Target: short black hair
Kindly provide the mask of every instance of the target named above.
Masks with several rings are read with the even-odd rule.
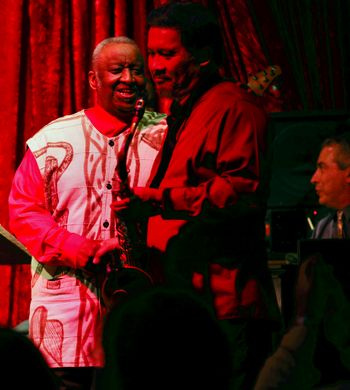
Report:
[[[166,5],[153,9],[149,14],[147,20],[150,27],[164,27],[173,28],[179,31],[181,35],[181,41],[185,48],[196,57],[196,54],[202,49],[209,48],[212,54],[211,58],[218,67],[223,63],[223,48],[220,27],[214,14],[206,7],[198,3],[184,2],[181,3],[173,2]]]
[[[336,162],[340,169],[345,169],[350,166],[350,124],[349,120],[347,121],[338,123],[335,130],[335,134],[331,136],[324,140],[321,146],[321,149],[328,146],[332,146],[337,145],[339,149],[336,158]]]

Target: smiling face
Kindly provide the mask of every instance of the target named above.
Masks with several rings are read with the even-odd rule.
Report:
[[[350,167],[341,169],[336,161],[339,154],[339,145],[335,144],[323,147],[319,155],[317,163],[317,168],[311,179],[311,182],[315,187],[316,192],[319,198],[319,203],[327,207],[337,209],[342,209],[350,204]]]
[[[89,81],[91,88],[95,90],[97,95],[97,103],[108,112],[114,116],[123,120],[129,120],[133,115],[135,103],[137,99],[143,91],[145,87],[144,64],[143,58],[137,46],[129,43],[110,43],[103,47],[94,62],[93,70],[89,72]]]
[[[162,27],[150,27],[148,35],[148,65],[158,94],[162,97],[168,97],[181,99],[189,95],[194,88],[198,81],[200,73],[200,69],[202,65],[197,62],[194,57],[183,45],[181,41],[181,36],[178,30],[174,28]]]

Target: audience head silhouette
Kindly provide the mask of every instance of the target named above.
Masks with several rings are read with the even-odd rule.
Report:
[[[28,338],[22,334],[10,328],[0,328],[0,371],[2,379],[7,384],[7,388],[16,389],[20,389],[31,388],[39,390],[50,390],[59,389],[54,376],[40,352]]]
[[[151,289],[141,296],[128,300],[110,313],[105,325],[104,338],[104,343],[106,354],[106,366],[102,375],[103,383],[101,388],[131,390],[139,388],[166,389],[227,389],[230,375],[230,356],[227,344],[225,332],[207,307],[203,302],[189,292],[168,289],[163,287]]]

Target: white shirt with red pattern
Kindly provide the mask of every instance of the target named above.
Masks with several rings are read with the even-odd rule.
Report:
[[[42,352],[51,367],[79,367],[102,366],[104,361],[101,342],[104,309],[101,305],[99,288],[95,277],[82,271],[87,259],[82,254],[82,249],[92,240],[107,239],[116,236],[115,219],[110,207],[112,199],[111,182],[117,162],[118,151],[123,143],[126,128],[113,129],[113,117],[98,107],[56,119],[44,127],[27,142],[29,148],[15,175],[9,199],[10,221],[10,230],[27,248],[33,256],[32,265],[32,294],[30,308],[30,337]],[[166,116],[146,111],[136,131],[128,153],[128,166],[131,186],[144,186],[148,178],[153,162],[160,148],[166,127]]]

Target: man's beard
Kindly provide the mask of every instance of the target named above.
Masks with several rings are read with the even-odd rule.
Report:
[[[173,89],[171,88],[165,88],[159,87],[161,88],[156,88],[158,95],[161,98],[168,98],[172,99],[174,98]]]
[[[160,98],[168,98],[172,99],[179,100],[189,95],[192,91],[197,83],[198,75],[184,73],[184,74],[177,78],[172,85],[167,88],[158,87],[157,91]]]

